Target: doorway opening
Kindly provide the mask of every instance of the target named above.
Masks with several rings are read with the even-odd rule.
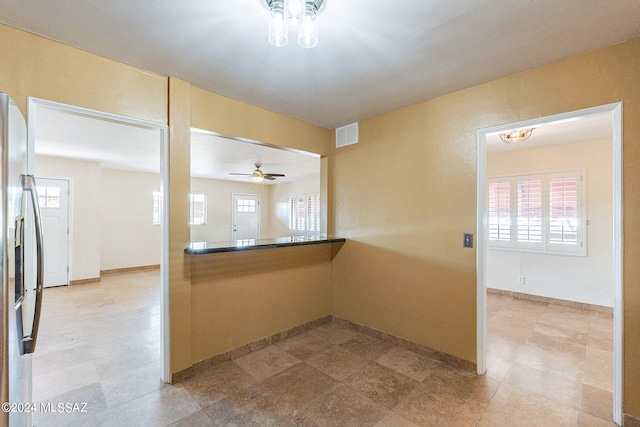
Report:
[[[161,224],[155,227],[155,239],[147,241],[147,248],[139,251],[141,257],[147,252],[153,254],[153,262],[143,262],[143,267],[160,268],[153,283],[159,283],[159,289],[155,290],[159,306],[154,312],[156,320],[149,321],[145,324],[140,321],[138,326],[157,335],[156,344],[150,346],[150,352],[156,352],[160,367],[159,375],[163,382],[170,382],[168,298],[168,235],[169,225],[165,215],[168,210],[168,127],[161,124],[30,97],[28,101],[28,171],[44,177],[61,176],[72,177],[71,186],[69,225],[75,237],[84,236],[84,241],[69,241],[69,281],[80,286],[97,282],[104,270],[127,272],[128,268],[118,268],[116,257],[121,257],[135,245],[103,237],[134,235],[142,241],[139,223],[132,219],[148,222],[153,229],[153,192],[130,194],[122,189],[142,188],[140,176],[147,175],[147,180],[154,189],[159,187],[162,195]],[[127,287],[123,286],[120,295],[130,311],[123,309],[119,314],[123,321],[137,309],[135,293],[127,295]],[[103,257],[101,252],[109,252],[112,257]],[[144,212],[136,208],[144,205]],[[136,326],[134,322],[130,322],[129,328]],[[108,215],[110,223],[103,221]]]
[[[503,125],[479,130],[477,134],[478,153],[477,200],[477,229],[479,246],[477,252],[477,356],[478,374],[484,374],[487,369],[487,276],[488,244],[492,230],[489,224],[488,211],[489,207],[487,155],[487,140],[493,135],[505,133],[521,129],[540,129],[554,124],[575,122],[598,115],[607,115],[613,130],[611,150],[612,166],[612,185],[609,191],[612,198],[612,251],[610,255],[612,262],[612,271],[609,278],[613,289],[612,301],[613,312],[613,421],[620,425],[622,420],[622,265],[622,104],[616,103],[537,119]],[[517,277],[517,283],[524,286],[527,278],[523,275]],[[519,217],[517,228],[521,226]]]

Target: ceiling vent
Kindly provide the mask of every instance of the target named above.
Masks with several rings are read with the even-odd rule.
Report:
[[[336,147],[338,148],[358,143],[358,122],[357,122],[337,128],[336,129]]]

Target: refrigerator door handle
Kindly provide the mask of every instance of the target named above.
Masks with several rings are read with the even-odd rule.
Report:
[[[44,273],[43,268],[44,264],[43,251],[43,237],[40,211],[37,194],[35,177],[31,175],[21,175],[21,181],[23,192],[29,192],[33,208],[36,243],[36,278],[35,307],[32,326],[30,335],[22,337],[24,354],[34,353],[39,326],[41,309],[44,280]]]

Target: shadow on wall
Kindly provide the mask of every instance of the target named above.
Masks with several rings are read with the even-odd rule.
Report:
[[[476,362],[476,285],[475,262],[467,268],[453,265],[440,256],[437,260],[422,258],[348,239],[344,246],[334,259],[332,266],[332,310],[335,315],[452,355],[472,362]],[[476,251],[470,251],[474,258]]]

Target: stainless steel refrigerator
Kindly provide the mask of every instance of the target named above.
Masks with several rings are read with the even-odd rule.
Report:
[[[21,112],[8,95],[0,92],[0,226],[0,283],[1,287],[0,328],[2,335],[0,350],[1,368],[0,401],[2,408],[0,415],[0,427],[32,426],[32,414],[37,410],[32,401],[32,385],[31,358],[36,346],[42,300],[43,280],[43,260],[42,233],[35,180],[27,171],[27,127]]]

